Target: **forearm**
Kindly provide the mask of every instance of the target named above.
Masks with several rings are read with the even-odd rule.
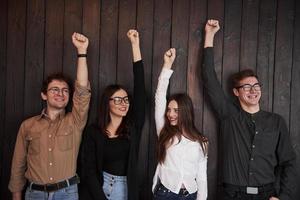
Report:
[[[213,47],[214,35],[216,34],[210,33],[206,33],[205,36],[204,48],[211,47]]]
[[[139,43],[133,43],[131,44],[132,48],[133,60],[133,62],[136,62],[142,60],[142,58],[140,48]]]
[[[77,62],[77,80],[79,85],[84,87],[88,86],[88,74],[87,61],[87,57],[78,57]],[[87,49],[79,49],[77,50],[78,54],[87,54]]]

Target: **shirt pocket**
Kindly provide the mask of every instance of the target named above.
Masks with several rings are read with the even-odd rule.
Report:
[[[73,132],[72,128],[67,128],[63,130],[58,132],[56,136],[57,138],[57,145],[59,150],[62,151],[67,151],[72,149],[73,147]]]
[[[28,154],[32,155],[36,155],[40,153],[40,140],[41,134],[37,132],[35,133],[30,133],[25,137],[27,138],[25,138],[28,143]]]

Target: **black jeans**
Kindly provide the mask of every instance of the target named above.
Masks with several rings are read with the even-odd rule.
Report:
[[[265,190],[261,192],[258,194],[247,194],[246,192],[242,191],[238,191],[232,188],[229,188],[223,187],[223,200],[269,200],[269,198],[273,196],[276,197],[276,192],[274,188],[273,189]]]

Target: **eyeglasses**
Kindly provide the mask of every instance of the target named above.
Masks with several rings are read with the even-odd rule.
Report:
[[[50,91],[52,94],[57,95],[62,93],[63,95],[68,96],[69,94],[69,89],[67,88],[63,88],[61,89],[57,87],[53,87],[51,88],[50,88],[46,91]]]
[[[262,85],[258,83],[253,84],[255,85],[247,84],[246,84],[236,87],[236,89],[242,88],[244,90],[242,91],[249,92],[253,87],[254,91],[261,91],[261,89]]]
[[[130,102],[129,97],[127,96],[123,97],[113,97],[109,99],[112,100],[113,100],[115,105],[120,105],[123,101],[125,104],[129,104]]]

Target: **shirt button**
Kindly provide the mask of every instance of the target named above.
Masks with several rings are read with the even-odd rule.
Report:
[[[52,166],[52,162],[50,162],[49,165]]]
[[[51,182],[53,179],[51,176],[50,178]]]
[[[52,148],[49,148],[50,153],[52,150]]]
[[[250,177],[252,174],[253,176],[253,172],[249,172]]]
[[[53,137],[51,136],[53,135],[49,135],[49,138]]]
[[[252,145],[252,148],[255,148],[255,145]]]
[[[257,136],[258,132],[258,131],[256,131],[255,133]]]
[[[255,159],[253,158],[249,159],[252,161]]]

